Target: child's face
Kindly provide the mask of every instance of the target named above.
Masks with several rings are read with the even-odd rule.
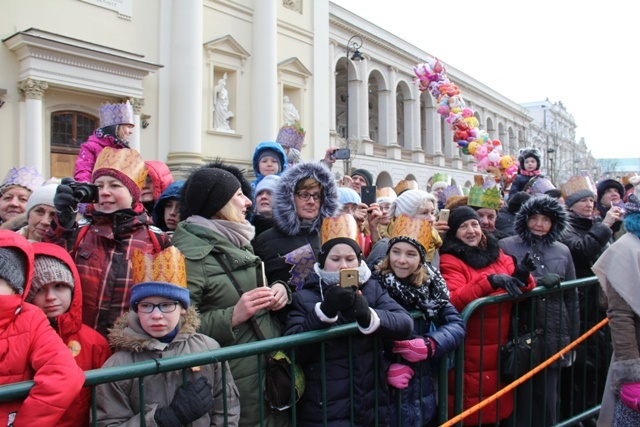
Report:
[[[37,291],[33,299],[32,303],[43,310],[48,318],[54,318],[67,312],[70,306],[72,298],[72,288],[65,283],[60,282],[58,283],[52,283],[44,285],[41,289]]]
[[[260,173],[264,176],[273,175],[278,173],[280,168],[278,161],[273,157],[267,156],[260,159],[258,167]]]
[[[125,185],[119,180],[107,175],[97,178],[94,183],[99,186],[99,201],[97,207],[98,211],[106,213],[112,213],[122,209],[130,209],[133,204],[133,197]]]
[[[537,163],[536,159],[532,157],[529,157],[524,160],[524,166],[526,171],[533,171],[537,169]]]
[[[417,270],[421,263],[420,254],[417,248],[411,244],[406,242],[396,242],[391,248],[389,252],[389,259],[391,268],[397,278],[404,279],[408,277]]]
[[[180,205],[179,201],[175,200],[169,200],[166,204],[164,210],[164,219],[166,226],[169,230],[174,231],[176,228],[179,221],[179,217]]]
[[[181,316],[185,314],[186,310],[177,301],[158,296],[146,297],[138,303],[138,315],[142,329],[154,338],[161,338],[172,332],[178,324]],[[153,310],[149,313],[142,312],[149,308]],[[149,305],[161,305],[152,307]],[[162,312],[162,310],[171,312]]]
[[[134,126],[129,124],[122,124],[118,126],[118,135],[119,139],[126,141],[130,141],[130,137],[133,133]]]
[[[152,202],[154,199],[154,184],[152,178],[148,175],[145,180],[145,182],[142,189],[141,190],[140,201],[144,203],[148,202]]]
[[[15,294],[15,290],[8,283],[5,279],[0,278],[0,296],[6,296]]]

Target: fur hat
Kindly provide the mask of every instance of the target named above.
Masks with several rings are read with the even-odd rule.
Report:
[[[255,191],[256,196],[265,190],[271,192],[272,195],[275,194],[276,189],[278,184],[280,180],[280,175],[268,175],[263,178],[257,185]]]
[[[9,247],[0,247],[0,278],[4,279],[19,295],[23,295],[25,283],[26,260],[21,252],[17,248]]]
[[[597,190],[597,202],[601,202],[600,201],[606,191],[611,188],[615,188],[619,194],[621,199],[623,198],[625,193],[624,188],[622,184],[616,180],[612,179],[605,179],[599,182],[598,182],[596,186]]]
[[[42,255],[38,256],[35,256],[34,267],[34,272],[31,286],[27,300],[30,301],[34,298],[36,293],[46,285],[54,283],[64,283],[73,289],[75,285],[73,274],[67,265],[57,258],[51,256]]]
[[[535,148],[525,148],[520,150],[518,158],[519,165],[521,170],[525,170],[524,161],[528,158],[533,157],[537,161],[537,165],[536,170],[540,169],[541,165],[541,155],[539,150]]]
[[[39,205],[44,205],[54,207],[53,201],[58,185],[54,184],[48,184],[50,185],[45,185],[34,190],[27,202],[26,209],[25,211],[28,218],[30,210]]]
[[[528,245],[533,244],[534,240],[537,236],[533,235],[528,227],[528,221],[531,216],[537,214],[544,215],[552,221],[552,226],[550,230],[546,235],[541,237],[543,243],[549,245],[560,239],[563,235],[569,226],[568,213],[560,203],[556,199],[546,195],[538,195],[530,198],[523,204],[515,216],[514,227],[515,233]]]
[[[374,179],[372,174],[368,170],[359,168],[360,169],[357,169],[353,170],[350,176],[352,177],[356,175],[358,175],[364,178],[367,183],[368,186],[373,185]]]
[[[397,198],[392,204],[390,210],[390,215],[396,218],[403,214],[413,218],[421,205],[426,199],[433,203],[435,208],[437,208],[437,202],[436,197],[432,194],[422,190],[407,190],[397,197]]]
[[[252,193],[250,184],[244,177],[244,172],[235,166],[224,164],[221,160],[217,160],[192,172],[184,185],[181,195],[180,207],[181,211],[180,219],[183,220],[193,215],[199,215],[206,218],[211,218],[230,200],[239,188],[247,198],[251,199]]]
[[[455,236],[459,227],[465,222],[469,220],[474,219],[480,222],[479,217],[477,213],[473,208],[466,206],[461,206],[451,210],[449,219],[448,223],[449,229],[446,234],[450,236]]]

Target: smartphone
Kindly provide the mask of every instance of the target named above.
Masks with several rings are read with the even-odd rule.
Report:
[[[348,148],[341,148],[336,150],[330,155],[334,158],[337,159],[341,159],[345,160],[346,159],[350,159],[350,149]]]
[[[344,269],[340,271],[340,286],[343,287],[359,286],[359,274],[357,269]]]
[[[443,221],[448,223],[450,211],[449,209],[441,209],[439,215],[439,221]]]
[[[361,202],[368,205],[368,206],[374,203],[376,203],[376,190],[377,190],[375,185],[371,186],[362,186],[360,190],[361,190]]]

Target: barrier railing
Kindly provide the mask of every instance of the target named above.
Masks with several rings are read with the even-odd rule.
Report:
[[[210,351],[136,363],[128,365],[87,371],[85,386],[92,387],[92,414],[95,421],[95,385],[135,378],[141,379],[147,376],[165,372],[187,369],[193,367],[261,354],[281,349],[292,349],[296,347],[338,339],[343,339],[360,333],[355,323],[333,327],[320,331],[307,332],[294,335],[222,348]],[[438,407],[437,416],[438,422],[443,423],[448,420],[448,374],[447,357],[443,356],[439,363],[437,379]],[[454,417],[463,413],[462,403],[464,366],[464,344],[455,352],[454,381]],[[25,398],[35,382],[26,381],[0,387],[0,402]],[[592,286],[598,282],[594,277],[562,283],[560,289],[548,289],[539,287],[524,295],[525,299],[575,288]],[[474,312],[492,304],[500,304],[514,299],[506,295],[481,298],[468,305],[462,313],[465,324]],[[579,421],[597,414],[600,405],[586,408],[581,412],[571,412],[569,417],[562,420],[562,426]],[[295,404],[291,411],[292,426],[296,426],[296,410]],[[571,368],[571,378],[585,374],[581,372],[576,372]],[[419,318],[423,315],[417,311],[411,313],[414,318]],[[256,358],[257,363],[262,363],[262,358]],[[141,425],[144,425],[144,417],[141,417]],[[292,354],[295,363],[295,349]],[[606,372],[606,366],[599,367]],[[381,366],[380,361],[376,361],[377,366]],[[143,386],[139,392],[143,394]],[[401,404],[401,401],[392,403]]]

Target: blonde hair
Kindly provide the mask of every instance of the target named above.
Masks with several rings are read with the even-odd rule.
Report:
[[[245,223],[246,219],[243,214],[236,209],[236,208],[231,205],[231,199],[214,215],[214,218],[227,220],[232,222]]]

